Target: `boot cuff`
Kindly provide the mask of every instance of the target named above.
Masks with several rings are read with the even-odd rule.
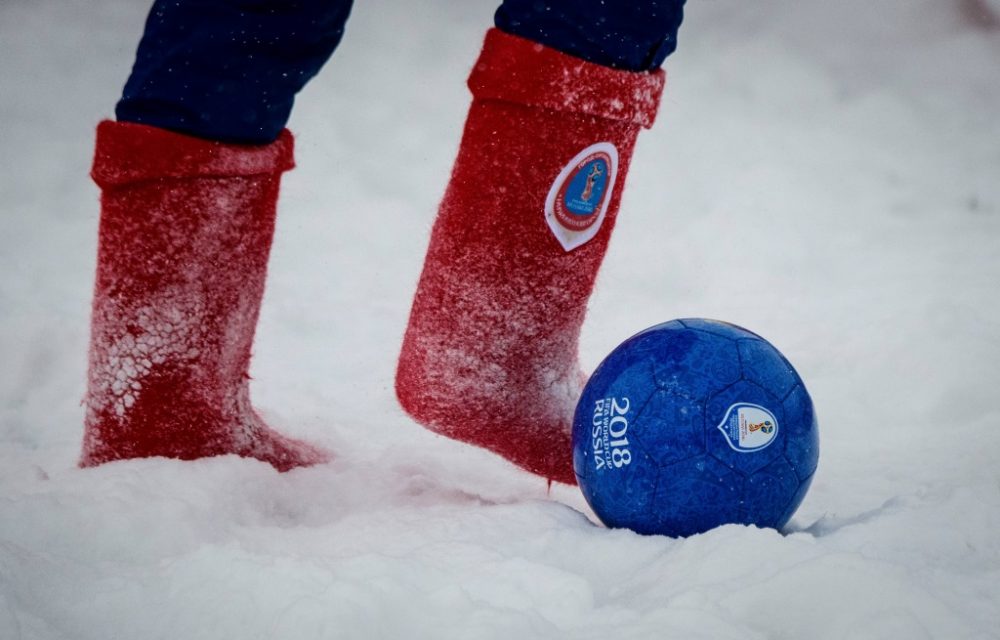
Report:
[[[665,73],[661,70],[650,72],[636,72],[620,70],[588,62],[494,28],[487,32],[482,52],[468,81],[475,99],[504,101],[558,111],[581,113],[618,121],[630,122],[649,128],[653,123],[665,81]]]
[[[261,146],[226,144],[185,135],[146,125],[126,122],[104,121],[97,126],[97,143],[91,176],[102,189],[136,182],[167,178],[250,176],[287,171],[293,167],[293,136],[286,128],[275,142]]]

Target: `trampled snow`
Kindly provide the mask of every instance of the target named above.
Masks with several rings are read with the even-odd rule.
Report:
[[[814,486],[786,532],[730,526],[679,541],[598,527],[575,488],[552,488],[485,452],[434,436],[404,417],[392,394],[393,367],[436,205],[445,187],[468,101],[464,82],[494,8],[491,2],[359,0],[338,54],[300,97],[291,125],[298,136],[298,169],[286,176],[253,371],[255,401],[271,425],[335,451],[332,464],[278,475],[266,464],[232,457],[185,463],[154,458],[78,470],[90,295],[96,247],[97,191],[87,177],[96,121],[111,115],[147,10],[144,0],[6,0],[0,11],[0,639],[200,638],[1000,638],[1000,119],[1000,21],[975,0],[877,0],[810,3],[691,0],[657,126],[640,138],[617,231],[585,326],[583,360],[591,369],[618,342],[645,327],[673,317],[705,316],[730,320],[766,336],[790,358],[808,384],[820,416],[822,453]]]

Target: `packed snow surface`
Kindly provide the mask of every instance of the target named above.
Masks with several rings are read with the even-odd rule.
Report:
[[[495,6],[485,0],[359,0],[340,51],[301,96],[291,126],[298,136],[298,169],[287,175],[253,370],[255,401],[271,424],[337,452],[332,464],[278,475],[267,464],[231,457],[187,463],[153,458],[78,470],[98,194],[87,178],[95,123],[109,114],[128,70],[147,6],[141,0],[5,0],[0,9],[0,639],[289,638],[1000,638],[1000,14],[993,0],[691,1],[657,126],[640,139],[620,220],[583,335],[583,362],[592,369],[621,339],[672,317],[711,316],[749,327],[776,343],[806,379],[820,416],[822,453],[814,486],[786,532],[729,526],[686,539],[641,536],[596,525],[576,488],[547,485],[488,453],[434,436],[403,416],[391,393],[394,362],[437,202],[445,187],[469,98],[463,83]]]

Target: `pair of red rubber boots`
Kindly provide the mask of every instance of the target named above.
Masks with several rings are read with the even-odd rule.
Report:
[[[451,179],[435,223],[397,366],[396,391],[403,408],[418,421],[438,433],[489,449],[527,470],[552,480],[573,483],[570,431],[573,409],[584,379],[577,361],[577,343],[588,300],[612,230],[637,132],[652,124],[663,85],[663,73],[631,73],[592,64],[492,29],[468,82],[474,97]],[[251,408],[248,391],[250,353],[263,291],[281,173],[293,167],[293,139],[287,130],[271,145],[256,147],[210,142],[138,124],[105,122],[99,125],[93,177],[102,190],[98,266],[94,299],[82,465],[91,466],[118,459],[159,456],[187,459],[229,454],[265,460],[281,471],[328,460],[327,452],[271,431]]]

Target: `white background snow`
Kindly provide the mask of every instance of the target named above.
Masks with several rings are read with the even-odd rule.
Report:
[[[1000,20],[976,12],[976,0],[690,1],[658,125],[640,139],[622,215],[585,329],[582,354],[589,369],[632,332],[673,317],[704,316],[731,320],[769,337],[795,364],[811,390],[821,421],[822,452],[817,480],[786,533],[730,526],[682,541],[608,530],[591,523],[576,488],[554,488],[488,454],[432,435],[403,416],[392,395],[393,364],[438,199],[445,186],[469,99],[464,83],[495,5],[488,0],[359,0],[339,53],[301,96],[290,127],[298,134],[298,169],[285,178],[268,290],[255,352],[254,399],[275,426],[336,451],[334,464],[280,475],[261,463],[231,457],[186,463],[155,458],[78,471],[89,311],[98,213],[97,190],[87,179],[95,122],[109,116],[127,74],[147,6],[140,0],[4,0],[0,5],[0,639],[287,638],[1000,638]]]

